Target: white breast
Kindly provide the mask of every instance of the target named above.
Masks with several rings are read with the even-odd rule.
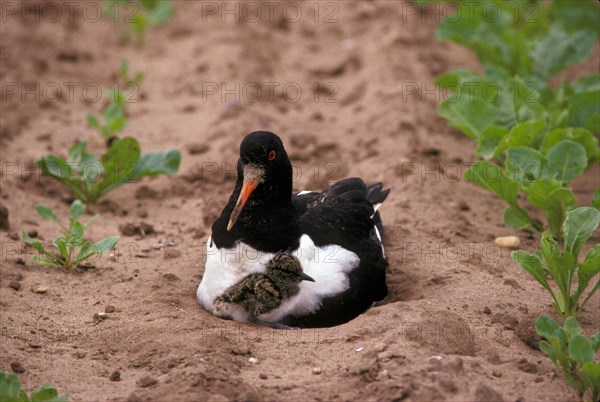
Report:
[[[300,315],[307,314],[319,308],[322,299],[336,295],[348,289],[349,283],[347,274],[359,265],[359,259],[355,253],[336,245],[317,247],[308,235],[302,235],[299,248],[292,253],[299,259],[304,272],[313,278],[315,282],[303,281],[300,285],[300,292],[295,296],[284,301],[280,307],[271,312],[258,317],[261,321],[272,322],[278,322],[284,317],[291,314]],[[213,313],[220,313],[214,311],[214,300],[228,288],[249,274],[265,272],[267,263],[273,257],[273,253],[262,253],[240,242],[236,243],[235,247],[228,249],[218,249],[208,240],[207,247],[207,261],[205,267],[205,272],[197,292],[197,300],[204,308]],[[247,314],[240,309],[233,312],[232,317],[237,320],[247,320]]]

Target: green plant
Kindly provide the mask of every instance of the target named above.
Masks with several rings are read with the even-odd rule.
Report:
[[[44,219],[54,221],[60,226],[63,235],[53,241],[52,245],[55,250],[46,250],[42,243],[32,238],[25,232],[23,232],[23,239],[25,243],[38,251],[42,255],[37,255],[33,257],[33,261],[42,264],[70,269],[75,267],[82,262],[96,254],[101,254],[115,247],[119,239],[118,236],[107,237],[96,243],[84,239],[84,231],[99,217],[96,215],[89,221],[85,223],[80,222],[79,218],[83,215],[85,208],[83,204],[80,200],[75,200],[72,204],[70,209],[69,226],[64,226],[53,211],[49,208],[40,204],[36,205],[36,210]]]
[[[598,401],[600,397],[600,364],[593,361],[595,354],[600,348],[600,332],[596,332],[591,339],[586,338],[576,319],[572,316],[566,319],[563,327],[549,317],[542,315],[537,320],[535,326],[536,331],[543,339],[540,344],[540,350],[550,357],[557,369],[562,372],[567,383],[576,390],[582,400],[589,389],[592,401]]]
[[[593,282],[600,272],[600,244],[597,244],[587,252],[584,260],[580,262],[578,258],[583,246],[600,223],[600,213],[596,208],[582,207],[567,212],[565,221],[562,227],[561,235],[558,239],[546,231],[543,235],[540,242],[540,250],[530,254],[524,251],[512,251],[512,258],[518,264],[544,287],[551,295],[555,311],[563,317],[577,316],[596,291],[600,288],[600,277],[586,296],[584,293],[589,284]],[[547,275],[551,276],[559,290],[554,291],[547,279]],[[573,292],[572,288],[575,276],[577,280],[577,287]]]
[[[69,398],[68,394],[58,396],[57,390],[48,384],[43,385],[43,386],[32,391],[30,396],[28,396],[25,390],[21,389],[20,381],[17,375],[0,371],[0,401],[5,402],[66,402]]]
[[[125,129],[127,125],[126,110],[126,106],[132,96],[137,92],[144,77],[144,73],[139,71],[130,76],[129,67],[127,60],[123,60],[118,71],[119,82],[115,84],[114,88],[109,88],[107,97],[108,101],[100,117],[90,113],[86,117],[87,124],[92,128],[97,130],[105,140],[109,147],[117,138],[117,134]],[[103,119],[103,123],[99,122]]]
[[[175,174],[179,168],[181,157],[179,150],[174,149],[164,152],[152,152],[142,155],[138,141],[131,137],[124,137],[113,142],[110,147],[99,159],[94,155],[86,151],[87,142],[82,140],[76,143],[69,151],[66,159],[53,155],[48,155],[35,162],[44,175],[55,179],[64,184],[78,198],[85,202],[93,203],[114,189],[126,183],[138,180],[143,177],[164,174]]]
[[[130,29],[125,36],[126,39],[135,39],[138,44],[143,44],[145,39],[145,32],[149,29],[167,22],[171,19],[174,13],[174,8],[170,0],[104,0],[105,7],[104,7],[106,15],[114,22],[119,22],[119,11],[122,7],[122,14],[126,15],[124,23],[129,24]]]
[[[587,59],[598,37],[600,20],[597,6],[591,1],[566,2],[554,1],[548,4],[535,1],[510,1],[488,0],[469,4],[471,12],[462,9],[461,17],[450,16],[440,23],[437,32],[438,39],[455,41],[474,50],[484,67],[484,74],[461,69],[443,74],[436,81],[436,85],[452,94],[440,107],[439,114],[478,144],[477,153],[484,161],[477,162],[466,172],[465,177],[479,186],[495,193],[508,204],[504,214],[504,222],[511,228],[541,233],[546,227],[532,216],[518,198],[524,198],[545,216],[547,227],[554,237],[558,237],[567,210],[575,208],[578,204],[568,184],[600,159],[600,151],[595,133],[600,132],[600,75],[585,76],[573,83],[564,82],[555,88],[550,87],[549,80],[553,74],[575,63]],[[495,18],[490,17],[489,10],[496,10]]]

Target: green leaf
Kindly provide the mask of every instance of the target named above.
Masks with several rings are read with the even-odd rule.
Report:
[[[577,290],[574,297],[577,302],[587,287],[589,283],[600,271],[600,244],[597,244],[587,252],[585,260],[581,264],[577,272],[578,276],[578,283]]]
[[[573,32],[581,30],[585,30],[590,32],[590,34],[596,34],[600,33],[600,13],[598,13],[597,3],[589,1],[559,1],[551,2],[550,10],[552,19],[562,26],[568,32]]]
[[[0,370],[0,396],[3,401],[5,397],[10,402],[14,401],[18,401],[19,394],[20,388],[20,380],[16,374],[9,374]]]
[[[581,248],[596,229],[600,222],[600,213],[596,208],[586,207],[581,207],[566,213],[566,220],[563,227],[563,234],[565,247],[565,251],[569,252],[575,256],[578,256]]]
[[[534,73],[544,80],[548,80],[551,76],[571,65],[584,60],[588,58],[591,53],[596,39],[595,35],[589,35],[584,31],[580,31],[570,34],[566,33],[559,25],[552,25],[548,33],[535,43],[531,52]]]
[[[83,157],[87,143],[87,142],[82,140],[77,142],[68,150],[67,163],[71,165],[79,163]]]
[[[556,283],[561,293],[557,295],[557,301],[559,304],[561,314],[569,313],[571,309],[566,303],[570,300],[570,282],[577,266],[577,258],[569,252],[561,253],[556,240],[544,233],[540,242],[541,252],[546,266]]]
[[[77,220],[83,215],[85,208],[83,204],[80,200],[76,200],[71,204],[70,211],[70,217],[75,220]]]
[[[574,94],[569,98],[570,124],[575,127],[583,127],[595,133],[600,133],[600,90]]]
[[[586,153],[588,160],[588,165],[596,161],[600,158],[600,149],[598,146],[598,140],[589,130],[582,128],[560,128],[552,131],[546,135],[541,149],[543,153],[548,153],[549,150],[563,140],[571,140],[579,144],[585,148]]]
[[[531,217],[527,211],[521,208],[510,205],[505,209],[503,218],[506,225],[511,228],[517,230],[521,230],[535,233],[541,230],[541,224],[536,220]]]
[[[518,184],[506,176],[498,166],[486,161],[480,161],[473,164],[465,173],[465,178],[478,186],[493,192],[509,204],[518,208],[517,196]]]
[[[69,257],[69,252],[67,243],[67,239],[64,237],[59,237],[53,242],[59,251],[63,259],[67,260]]]
[[[123,184],[134,179],[137,173],[137,162],[140,157],[140,147],[138,141],[131,137],[125,137],[114,142],[105,154],[100,158],[105,170],[105,175],[103,179],[95,188],[96,196],[98,197]]]
[[[582,373],[588,381],[588,386],[593,387],[600,390],[600,364],[590,361],[584,363],[581,368]]]
[[[100,160],[108,174],[110,172],[120,172],[124,170],[129,170],[130,167],[134,165],[139,158],[141,153],[139,144],[137,140],[131,137],[124,137],[114,142],[105,154],[101,158]]]
[[[600,330],[593,335],[591,339],[594,350],[596,353],[600,348]]]
[[[592,201],[592,206],[595,208],[600,209],[600,186],[594,193]]]
[[[520,147],[511,148],[507,150],[507,166],[510,172],[510,177],[515,181],[522,183],[529,183],[535,180],[544,179],[552,179],[556,177],[557,173],[547,159],[539,152],[532,148],[520,146]]]
[[[494,124],[498,114],[497,109],[489,102],[478,98],[470,100],[462,96],[454,100],[448,100],[442,103],[439,108],[439,115],[447,120],[449,125],[461,131],[472,139],[478,140],[485,129]]]
[[[600,90],[600,74],[593,74],[589,75],[583,75],[579,77],[577,81],[572,84],[571,86],[575,93],[588,92]]]
[[[40,160],[36,162],[36,166],[41,169],[44,174],[58,179],[62,181],[70,181],[74,179],[73,172],[71,166],[66,163],[66,161],[59,157],[52,155],[47,155]]]
[[[100,129],[100,125],[96,116],[90,113],[86,117],[86,121],[89,127],[93,128],[94,129]]]
[[[591,342],[582,335],[575,335],[570,338],[568,347],[569,357],[574,360],[582,364],[587,362],[591,362],[594,357],[594,351]]]
[[[169,1],[163,1],[158,2],[157,6],[153,9],[151,11],[149,15],[149,25],[158,25],[167,22],[173,15],[174,9],[172,5]]]
[[[66,394],[58,397],[58,393],[56,389],[47,384],[46,384],[41,387],[33,391],[31,395],[31,402],[64,402],[68,401],[69,396]]]
[[[561,186],[558,182],[550,180],[539,180],[531,183],[528,187],[524,187],[523,190],[527,196],[528,201],[535,207],[543,211],[548,223],[550,230],[555,238],[558,238],[562,226],[566,216],[566,212],[576,207],[577,203],[576,199],[573,193],[570,189]]]
[[[32,247],[41,253],[46,254],[48,254],[47,253],[42,244],[42,243],[32,238],[24,231],[22,233],[23,241],[28,245]]]
[[[549,150],[546,157],[558,173],[557,180],[558,180],[564,183],[569,182],[583,173],[587,165],[587,157],[585,148],[581,145],[575,142],[568,140],[560,142]]]
[[[507,134],[509,130],[503,127],[494,126],[490,126],[483,131],[479,140],[479,145],[476,152],[478,155],[487,160],[492,159],[495,155],[497,146]]]
[[[566,318],[564,325],[563,324],[563,329],[566,333],[568,337],[569,338],[570,338],[576,335],[580,335],[584,333],[583,332],[575,317],[571,317]]]
[[[555,349],[550,343],[544,340],[542,341],[541,341],[539,346],[541,351],[543,352],[550,357],[550,358],[555,364],[557,361],[557,357],[558,357]]]
[[[84,260],[95,254],[96,254],[94,247],[94,243],[92,241],[86,240],[79,246],[81,247],[74,259],[74,263],[75,265]]]
[[[68,248],[78,247],[83,243],[84,229],[83,225],[77,221],[73,221],[72,220],[68,236],[67,245]]]
[[[39,215],[43,217],[44,219],[58,222],[58,218],[57,217],[51,209],[41,204],[37,204],[35,208]]]
[[[537,255],[533,254],[529,255],[526,251],[518,250],[520,251],[513,251],[511,254],[512,259],[535,279],[554,297],[554,294],[546,278],[545,272],[543,268],[542,262]]]
[[[178,170],[181,159],[181,153],[176,149],[172,149],[165,152],[152,152],[145,154],[137,161],[133,178],[136,179],[145,176],[152,176],[160,174],[175,174]]]
[[[63,266],[58,259],[46,257],[42,257],[37,255],[32,257],[32,261],[39,264],[53,266],[57,267],[61,267]]]
[[[94,244],[90,242],[86,242],[80,250],[78,254],[75,258],[75,263],[77,264],[92,256],[96,254],[101,254],[115,247],[119,239],[118,235],[105,238],[98,242]]]
[[[537,138],[546,128],[545,123],[541,122],[532,121],[530,122],[519,123],[512,127],[508,135],[505,136],[499,144],[497,149],[495,151],[495,155],[498,156],[502,154],[506,149],[513,148],[520,146],[533,147],[535,144]]]
[[[95,252],[98,254],[101,254],[105,252],[114,248],[118,242],[119,240],[119,236],[112,236],[103,239],[98,242],[94,245]]]
[[[552,341],[560,338],[561,328],[558,323],[551,318],[545,315],[541,315],[536,321],[535,326],[536,331],[540,337],[544,338],[552,342]]]

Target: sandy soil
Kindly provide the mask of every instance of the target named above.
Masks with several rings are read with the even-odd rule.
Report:
[[[502,202],[460,178],[473,157],[474,144],[435,115],[441,96],[433,87],[433,76],[456,66],[478,68],[470,51],[434,40],[437,12],[421,16],[410,4],[397,1],[294,2],[303,12],[276,7],[270,22],[265,2],[240,3],[240,24],[216,2],[217,10],[201,2],[176,2],[177,14],[170,24],[150,31],[145,48],[124,44],[116,26],[104,18],[93,22],[93,9],[82,12],[87,2],[76,2],[72,21],[67,3],[51,3],[53,11],[31,0],[25,4],[3,1],[20,7],[14,13],[4,10],[0,34],[2,204],[8,208],[10,229],[1,231],[0,305],[1,309],[0,369],[9,371],[16,361],[26,370],[20,377],[28,390],[48,381],[78,401],[109,401],[410,400],[472,400],[541,401],[577,399],[543,354],[532,347],[531,323],[541,312],[551,313],[546,292],[511,261],[508,251],[496,248],[494,237],[515,234],[502,224]],[[221,320],[201,310],[194,294],[203,272],[203,248],[211,224],[231,192],[238,145],[245,134],[260,128],[280,133],[296,168],[295,189],[322,189],[327,183],[350,175],[383,182],[394,190],[381,211],[388,230],[389,297],[357,319],[336,328],[286,331]],[[95,268],[66,272],[36,265],[15,235],[23,229],[50,241],[57,228],[36,216],[33,206],[42,202],[65,216],[71,196],[60,186],[31,169],[34,160],[49,152],[61,154],[78,138],[87,138],[97,152],[104,146],[96,133],[85,125],[85,114],[103,107],[95,98],[94,85],[114,85],[116,68],[125,57],[133,69],[147,73],[136,103],[131,103],[127,134],[137,136],[145,151],[179,147],[184,155],[179,174],[126,185],[89,210],[103,215],[88,235],[94,239],[119,233],[120,224],[147,222],[157,233],[122,237],[117,251],[92,262]],[[588,172],[573,185],[579,200],[588,204],[599,180],[597,172]],[[589,335],[600,327],[597,296],[579,319]],[[524,248],[531,250],[538,240],[518,232]],[[597,50],[593,60],[576,71],[594,71],[599,61]],[[93,315],[114,305],[106,320],[94,321]],[[260,7],[266,13],[258,23],[248,4]],[[114,371],[120,371],[120,382],[109,379]],[[49,288],[45,295],[32,291],[40,287]],[[8,286],[16,280],[20,290]]]

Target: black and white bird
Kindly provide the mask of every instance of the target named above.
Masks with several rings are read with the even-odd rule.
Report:
[[[250,274],[265,273],[268,262],[279,252],[292,253],[300,262],[304,273],[312,278],[314,282],[302,281],[297,294],[282,301],[278,308],[255,317],[262,322],[294,327],[327,327],[347,322],[364,312],[375,302],[381,300],[387,295],[386,274],[388,263],[384,256],[383,241],[383,226],[377,209],[390,193],[379,183],[367,187],[359,177],[341,180],[322,192],[304,192],[292,194],[292,166],[280,138],[271,132],[258,131],[247,135],[240,145],[240,157],[237,164],[237,181],[229,201],[212,227],[212,236],[208,239],[205,270],[197,292],[198,302],[208,311],[223,318],[245,321],[251,320],[251,315],[242,309],[224,313],[215,310],[215,301],[231,287]]]

